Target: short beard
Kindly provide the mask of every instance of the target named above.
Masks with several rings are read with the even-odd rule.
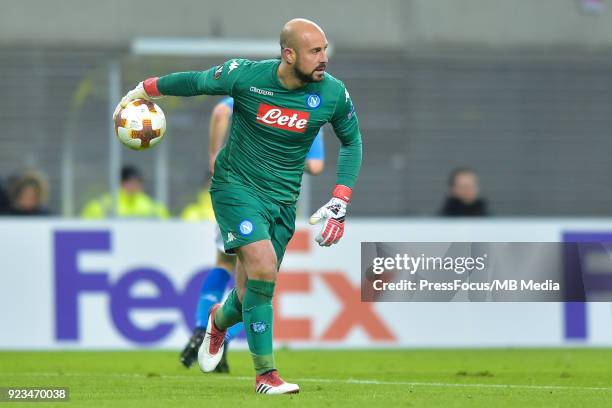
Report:
[[[314,79],[314,71],[309,74],[305,73],[302,71],[296,66],[294,66],[294,73],[297,79],[298,78],[301,82],[306,83],[318,82]]]

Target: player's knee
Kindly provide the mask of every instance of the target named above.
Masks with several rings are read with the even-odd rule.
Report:
[[[252,279],[266,281],[276,281],[277,272],[278,272],[276,260],[276,256],[271,256],[267,257],[261,257],[257,263],[253,264],[251,269],[248,274],[249,279]]]
[[[276,263],[259,268],[255,269],[250,275],[249,278],[252,279],[266,281],[272,281],[272,282],[276,281],[277,274]]]
[[[268,281],[275,281],[278,269],[277,268],[277,256],[271,242],[264,240],[255,242],[240,248],[238,253],[240,257],[241,267],[245,268],[248,279]]]

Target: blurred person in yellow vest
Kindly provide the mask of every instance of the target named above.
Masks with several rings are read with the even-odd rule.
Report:
[[[143,178],[141,173],[136,167],[130,166],[124,166],[121,170],[121,185],[117,193],[116,216],[122,218],[150,218],[165,219],[169,217],[169,213],[164,204],[155,201],[143,191]],[[85,219],[99,219],[111,217],[114,215],[112,207],[112,197],[110,193],[105,193],[104,195],[87,203],[81,213],[81,217]]]
[[[210,195],[209,190],[211,179],[210,174],[207,174],[205,178],[202,190],[198,193],[196,201],[186,206],[181,214],[181,218],[186,221],[209,221],[214,222],[215,220],[214,212]]]

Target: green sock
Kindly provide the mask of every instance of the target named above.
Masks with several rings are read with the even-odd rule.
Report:
[[[242,304],[240,303],[235,287],[229,294],[221,308],[220,307],[215,315],[214,323],[217,328],[221,330],[225,330],[233,325],[242,321]]]
[[[273,314],[272,299],[274,291],[275,282],[255,280],[247,280],[246,289],[243,300],[243,319],[249,348],[253,359],[255,370],[258,375],[275,368],[273,353]]]

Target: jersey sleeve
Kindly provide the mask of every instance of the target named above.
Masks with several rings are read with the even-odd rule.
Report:
[[[323,128],[321,128],[318,133],[312,144],[310,149],[306,157],[306,160],[324,160],[324,153]]]
[[[216,66],[204,71],[194,71],[173,73],[160,77],[157,81],[157,88],[162,95],[179,96],[192,96],[204,94],[211,95],[228,95],[233,96],[233,92],[235,85],[248,62],[247,60],[241,59],[233,59],[225,62],[223,65]]]
[[[357,178],[361,166],[362,156],[362,140],[357,117],[350,95],[344,84],[342,84],[331,121],[330,121],[337,136],[341,143],[338,159],[337,168],[337,176],[336,183],[347,186],[352,188]]]

